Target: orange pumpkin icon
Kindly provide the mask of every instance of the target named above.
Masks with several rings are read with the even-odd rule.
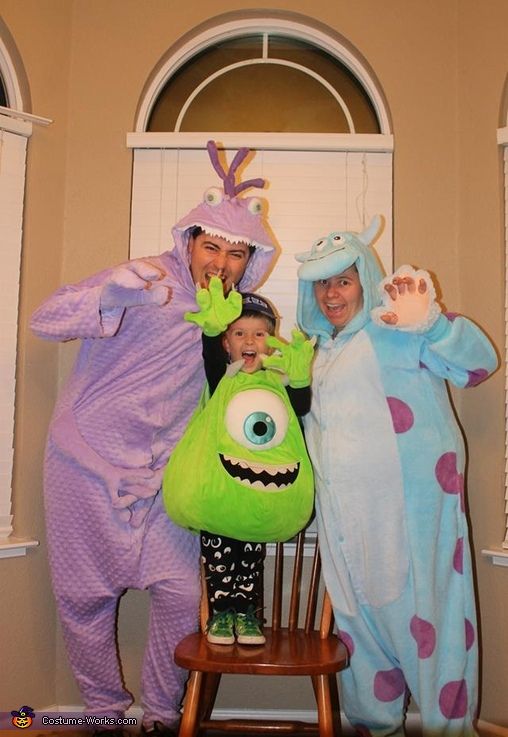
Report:
[[[26,705],[15,711],[16,710],[11,711],[12,719],[12,725],[20,729],[25,729],[31,726],[35,714],[32,708]]]

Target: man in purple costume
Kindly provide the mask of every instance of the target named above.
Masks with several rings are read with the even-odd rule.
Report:
[[[276,253],[273,239],[262,218],[261,202],[256,198],[236,196],[249,186],[264,186],[260,178],[235,185],[235,171],[249,152],[244,148],[237,152],[227,174],[220,163],[215,145],[209,141],[208,148],[212,164],[223,181],[225,190],[215,187],[205,193],[204,201],[173,227],[174,249],[156,257],[134,260],[58,290],[35,311],[30,326],[39,337],[57,341],[83,340],[73,371],[59,398],[49,429],[44,476],[46,521],[52,580],[69,659],[84,701],[86,715],[98,717],[96,734],[125,734],[117,725],[132,702],[132,695],[124,688],[117,651],[116,621],[119,599],[127,588],[149,589],[151,600],[149,626],[142,673],[143,735],[175,735],[186,674],[174,664],[173,651],[178,641],[196,628],[199,597],[199,538],[172,524],[164,510],[159,492],[164,468],[197,403],[204,384],[200,328],[183,319],[183,312],[196,310],[196,285],[207,287],[212,274],[221,277],[226,293],[235,284],[243,291],[251,291],[266,277]]]

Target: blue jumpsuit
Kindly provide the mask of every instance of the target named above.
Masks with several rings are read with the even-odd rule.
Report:
[[[380,326],[371,320],[370,312],[381,300],[371,277],[376,275],[372,254],[360,244],[352,262],[357,266],[364,295],[364,309],[335,337],[316,307],[311,280],[300,281],[298,314],[302,329],[320,337],[313,372],[311,411],[304,420],[306,437],[316,477],[316,511],[324,573],[339,630],[351,653],[350,666],[341,676],[345,715],[362,736],[402,735],[409,693],[419,707],[424,735],[475,735],[473,724],[477,706],[477,633],[473,581],[464,496],[465,447],[448,398],[446,380],[459,387],[475,386],[497,367],[497,357],[490,343],[478,327],[464,317],[441,314],[431,326],[421,332],[408,332]]]

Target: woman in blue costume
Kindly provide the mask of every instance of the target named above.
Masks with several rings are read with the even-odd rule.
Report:
[[[316,478],[316,511],[325,578],[341,635],[351,653],[350,666],[341,676],[345,714],[361,736],[404,735],[404,722],[409,693],[419,707],[424,735],[474,736],[473,721],[476,715],[478,658],[475,600],[464,498],[465,447],[449,401],[446,380],[458,387],[474,387],[497,367],[497,355],[483,332],[465,317],[441,314],[429,274],[406,266],[384,281],[375,256],[369,247],[380,228],[379,217],[362,233],[335,232],[317,241],[310,252],[300,255],[298,317],[301,329],[319,339],[313,371],[312,408],[303,423]]]

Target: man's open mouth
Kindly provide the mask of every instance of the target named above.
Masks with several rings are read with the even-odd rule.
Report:
[[[244,485],[261,491],[270,492],[275,492],[282,491],[294,483],[298,475],[300,462],[284,465],[259,465],[250,463],[245,460],[219,454],[222,465],[229,475]]]
[[[217,273],[213,272],[215,273],[207,273],[206,276],[208,283],[212,277],[216,277],[220,279],[223,283],[226,281],[226,274],[222,273]]]

